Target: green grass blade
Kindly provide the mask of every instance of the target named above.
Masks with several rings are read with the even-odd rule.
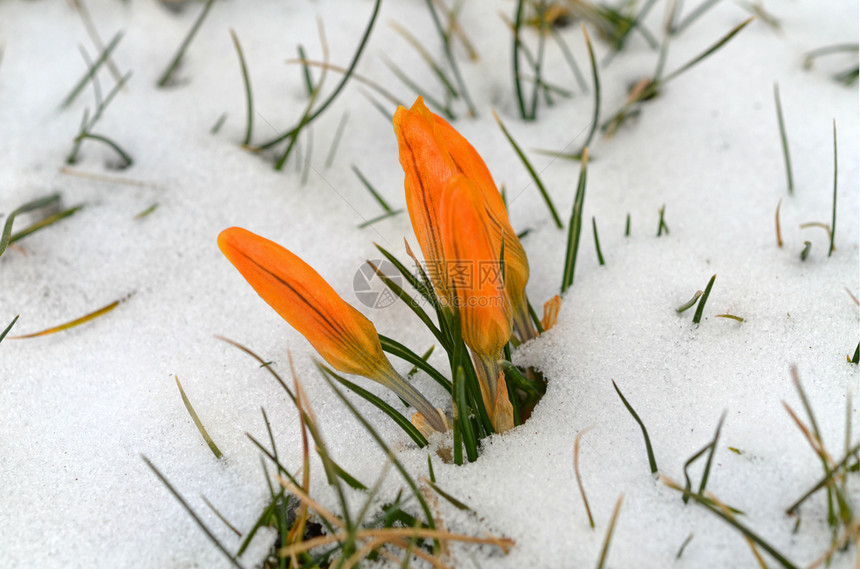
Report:
[[[716,274],[714,274],[709,281],[698,303],[697,309],[694,315],[693,320],[693,324],[699,324],[701,320],[703,313],[704,307],[716,278]]]
[[[187,396],[179,380],[178,376],[174,376],[178,388],[184,405],[201,435],[204,440],[212,451],[216,458],[220,459],[223,455],[204,427]]]
[[[362,173],[354,164],[350,167],[362,183],[380,205],[385,212],[391,213],[392,209],[390,206],[382,197]]]
[[[592,72],[592,78],[594,85],[594,108],[592,118],[591,127],[581,150],[578,154],[584,153],[586,148],[590,146],[599,124],[601,96],[601,89],[598,69],[590,37],[584,24],[583,23],[582,28],[589,57],[589,60]]]
[[[20,313],[13,318],[13,319],[0,335],[0,342],[2,342],[12,328],[20,317]]]
[[[72,208],[50,215],[11,235],[9,242],[11,244],[56,222],[71,216],[84,207],[83,205],[79,205]]]
[[[570,49],[554,26],[549,27],[551,35],[558,45],[566,61],[570,67],[583,93],[588,93],[588,86],[576,61]]]
[[[789,195],[793,194],[793,180],[790,156],[786,132],[779,91],[778,83],[774,82],[774,96],[781,141],[786,170],[788,189]]]
[[[379,245],[375,244],[376,247],[385,258],[394,265],[407,282],[427,300],[435,307],[437,304],[437,300],[432,290],[423,283],[398,260],[395,256]]]
[[[434,24],[442,39],[444,51],[455,80],[459,88],[459,93],[468,107],[470,116],[477,117],[477,111],[468,93],[468,91],[461,75],[453,53],[451,47],[451,42],[444,30],[431,0],[426,0],[427,6],[431,14]]]
[[[378,334],[383,350],[403,360],[413,364],[416,368],[421,369],[450,393],[453,391],[452,383],[446,378],[423,358],[402,344],[386,336]]]
[[[848,461],[852,458],[856,458],[857,453],[860,452],[860,443],[849,449],[844,457],[830,469],[830,472],[826,474],[809,490],[789,507],[786,511],[786,515],[793,515],[802,504],[811,496],[821,489],[826,487],[831,483],[835,476],[841,469],[846,468]]]
[[[671,29],[671,34],[679,34],[707,11],[722,0],[705,0],[699,5],[692,12],[679,23]]]
[[[395,22],[391,22],[390,26],[408,42],[419,54],[431,69],[436,77],[440,80],[446,91],[451,97],[458,98],[459,94],[440,66],[436,62],[431,55],[420,41],[404,27]]]
[[[24,204],[9,214],[5,222],[2,234],[0,237],[0,257],[3,254],[11,241],[13,224],[16,216],[38,209],[59,203],[60,199],[60,194],[51,194],[51,195],[28,202]]]
[[[661,81],[661,85],[663,85],[680,75],[700,62],[718,50],[729,41],[745,27],[755,19],[751,17],[746,20],[735,27],[718,41],[698,56],[681,67],[668,75]]]
[[[834,181],[833,187],[832,220],[830,234],[830,244],[828,253],[828,257],[830,257],[835,249],[836,219],[837,187],[838,164],[837,145],[837,135],[836,122],[834,118],[833,123],[833,139],[834,161],[833,177]]]
[[[249,145],[251,140],[253,129],[253,101],[252,90],[248,70],[243,51],[236,32],[231,27],[230,32],[231,37],[239,59],[246,99],[247,116],[245,137],[243,139],[243,145]]]
[[[344,112],[339,122],[334,136],[324,165],[325,169],[330,168],[333,162],[338,147],[348,120],[349,116],[348,112]]]
[[[613,379],[612,383],[615,390],[621,399],[624,405],[641,428],[643,434],[650,467],[652,474],[657,474],[658,469],[648,433],[644,424],[636,412],[623,395]]]
[[[428,445],[428,441],[408,419],[390,405],[372,393],[349,381],[322,364],[318,364],[318,367],[322,373],[327,375],[358,395],[379,409],[391,418],[418,446],[422,448]]]
[[[448,105],[441,102],[431,95],[417,84],[398,66],[388,58],[383,56],[383,61],[389,69],[400,81],[417,95],[422,97],[428,104],[436,109],[450,120],[455,118]]]
[[[535,74],[535,78],[531,102],[531,108],[529,114],[531,120],[537,120],[537,111],[539,96],[539,91],[542,84],[542,78],[541,74],[545,50],[545,45],[546,35],[545,31],[546,25],[545,17],[546,13],[546,0],[540,0],[539,4],[535,3],[537,15],[539,21],[538,30],[538,49],[536,59],[533,68]]]
[[[85,139],[88,139],[103,143],[108,146],[116,152],[125,163],[118,168],[123,169],[130,167],[133,163],[133,159],[115,142],[105,136],[96,134],[89,132],[84,132],[77,136],[74,140],[75,143],[79,143]]]
[[[582,226],[582,211],[585,197],[588,161],[588,148],[584,147],[580,167],[580,173],[576,192],[571,212],[568,234],[561,288],[563,294],[573,283],[575,267]]]
[[[309,97],[312,96],[314,90],[312,77],[309,65],[307,63],[307,57],[304,49],[302,45],[298,45],[297,50],[299,58],[302,62],[303,79],[304,79],[306,90]]]
[[[614,508],[609,524],[602,548],[600,557],[597,564],[597,569],[603,569],[606,560],[617,520],[623,500],[623,493],[618,499]]]
[[[506,128],[497,114],[493,112],[494,117],[501,130],[528,171],[536,185],[549,209],[555,223],[558,228],[562,228],[563,226],[553,203],[538,175],[519,146],[514,140]]]
[[[205,19],[211,8],[214,4],[214,0],[207,0],[200,14],[194,23],[183,41],[174,57],[171,61],[159,80],[157,86],[162,88],[166,86],[170,83],[172,75],[178,67],[188,47]]]
[[[513,75],[515,86],[515,91],[521,118],[525,121],[529,119],[526,109],[521,80],[519,66],[519,62],[520,40],[519,36],[522,23],[525,0],[518,0],[514,23],[513,36]]]
[[[123,31],[116,33],[93,64],[89,66],[87,73],[82,77],[63,101],[59,107],[65,108],[71,105],[89,81],[93,80],[99,69],[108,59],[111,53],[116,47],[123,36]]]
[[[226,557],[232,566],[238,569],[245,569],[237,560],[226,548],[191,507],[178,491],[174,488],[168,480],[150,460],[145,455],[141,455],[142,459],[180,504],[188,513],[200,528],[221,553]]]
[[[592,222],[593,234],[595,245],[597,257],[598,257],[599,265],[604,266],[605,262],[601,251],[596,222],[595,216],[592,216]]]
[[[677,313],[681,313],[687,310],[696,304],[696,303],[702,295],[703,291],[699,290],[696,291],[691,299],[680,306],[676,310]]]
[[[386,212],[363,222],[357,226],[359,229],[363,229],[372,225],[376,223],[395,216],[403,212],[402,208],[396,210]]]
[[[460,433],[463,438],[463,443],[466,449],[467,459],[470,463],[477,459],[477,438],[473,429],[471,419],[471,411],[469,408],[466,390],[466,380],[465,373],[462,367],[458,367],[454,375],[454,405],[457,411],[455,419],[459,423]],[[461,461],[457,464],[462,464],[462,456]]]
[[[355,55],[347,68],[341,81],[334,90],[326,101],[304,121],[304,124],[300,124],[279,136],[260,146],[261,149],[267,149],[294,135],[304,126],[312,122],[327,109],[343,89],[353,73],[356,67],[366,45],[378,15],[381,2],[381,0],[376,0],[370,20],[361,39]]]

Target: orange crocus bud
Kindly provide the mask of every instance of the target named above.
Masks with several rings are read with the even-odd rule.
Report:
[[[232,227],[221,232],[218,238],[219,248],[260,296],[280,315],[307,339],[325,361],[341,372],[363,376],[383,384],[418,410],[434,428],[443,432],[445,428],[436,410],[416,388],[399,376],[383,352],[375,326],[362,314],[343,300],[317,272],[294,254],[277,244],[242,228]]]
[[[449,283],[460,318],[462,338],[472,353],[485,407],[497,432],[509,429],[513,424],[512,409],[504,382],[504,376],[498,364],[503,349],[511,337],[512,327],[511,311],[504,285],[500,261],[500,250],[494,245],[483,197],[476,185],[463,175],[459,174],[449,180],[444,189],[440,213],[440,230]]]
[[[505,245],[506,290],[513,310],[513,321],[522,342],[537,336],[529,315],[525,289],[529,276],[529,267],[525,252],[510,224],[505,205],[486,165],[472,145],[447,122],[430,111],[420,96],[409,111],[400,106],[394,116],[394,127],[400,150],[400,161],[405,173],[406,200],[415,233],[434,279],[434,284],[443,300],[448,300],[450,295],[446,281],[438,227],[441,193],[446,182],[456,174],[463,174],[480,190],[494,248],[499,250],[503,241]]]

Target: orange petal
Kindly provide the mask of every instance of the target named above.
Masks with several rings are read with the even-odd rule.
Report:
[[[309,341],[331,367],[343,372],[366,376],[379,375],[380,371],[391,366],[382,351],[375,327],[366,317],[343,300],[317,272],[298,257],[278,244],[241,228],[235,227],[224,230],[219,236],[218,241],[220,249],[264,300]]]
[[[473,351],[490,356],[498,356],[511,335],[511,311],[502,279],[500,263],[500,250],[495,247],[488,228],[489,224],[482,196],[476,186],[463,175],[457,175],[450,180],[445,187],[440,214],[441,220],[441,234],[449,282],[454,294],[461,318],[462,335],[465,342]]]

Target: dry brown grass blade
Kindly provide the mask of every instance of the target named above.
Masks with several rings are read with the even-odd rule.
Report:
[[[579,451],[581,439],[586,433],[590,431],[593,427],[587,427],[576,436],[574,444],[574,457],[573,455],[575,477],[584,503],[590,526],[593,530],[595,527],[594,521],[586,495],[579,470]]]

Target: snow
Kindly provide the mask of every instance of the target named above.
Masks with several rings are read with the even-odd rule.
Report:
[[[256,143],[296,123],[307,103],[300,66],[284,64],[302,43],[312,59],[324,58],[314,19],[323,22],[332,63],[349,62],[373,5],[365,2],[217,2],[188,50],[175,87],[160,90],[154,85],[202,7],[192,4],[177,16],[157,3],[91,1],[89,10],[104,41],[125,30],[113,57],[121,70],[135,73],[94,130],[117,141],[135,160],[120,172],[109,148],[87,140],[74,171],[136,180],[140,185],[101,181],[61,172],[85,108],[93,105],[90,87],[65,111],[58,105],[86,69],[76,46],[95,52],[77,13],[66,3],[4,2],[0,5],[0,212],[57,191],[66,207],[84,202],[82,211],[10,247],[0,260],[0,327],[22,314],[11,335],[36,332],[134,293],[112,313],[68,331],[30,340],[5,340],[0,347],[0,549],[5,567],[227,567],[227,562],[141,460],[150,458],[231,550],[239,543],[199,498],[202,493],[241,531],[249,531],[269,496],[257,451],[244,434],[267,440],[260,408],[266,409],[283,462],[296,470],[302,462],[298,414],[280,387],[246,355],[212,337],[221,333],[255,350],[287,378],[289,348],[331,451],[341,465],[369,485],[380,475],[386,457],[315,372],[310,345],[265,306],[217,250],[219,230],[237,224],[277,241],[304,258],[384,333],[423,353],[433,339],[402,304],[374,311],[355,301],[351,279],[366,258],[378,258],[373,241],[405,258],[401,241],[412,233],[405,213],[360,230],[357,224],[383,213],[349,168],[356,164],[393,207],[405,207],[393,128],[352,83],[314,125],[307,184],[301,182],[307,137],[283,172],[273,171],[271,160],[243,150],[245,99],[230,27],[241,40],[254,88]],[[680,481],[685,460],[710,441],[722,412],[727,415],[707,490],[746,513],[742,520],[801,567],[813,562],[830,544],[825,500],[818,494],[803,505],[800,531],[783,510],[822,477],[821,465],[780,402],[785,401],[805,419],[789,370],[796,365],[828,448],[837,459],[844,455],[847,394],[856,433],[859,368],[844,361],[858,341],[858,307],[844,290],[858,294],[858,90],[830,79],[851,57],[830,56],[803,70],[805,51],[858,39],[858,4],[807,0],[766,6],[781,20],[781,33],[756,20],[717,53],[668,85],[611,139],[597,138],[591,147],[583,231],[573,288],[564,296],[557,327],[515,353],[517,361],[539,367],[550,380],[548,392],[526,425],[487,441],[478,462],[460,467],[433,460],[438,484],[476,512],[467,515],[440,501],[440,514],[451,531],[511,537],[518,545],[506,556],[489,548],[455,547],[455,567],[562,567],[595,565],[616,499],[625,495],[606,567],[753,567],[757,564],[740,534],[697,505],[689,504],[650,475],[641,432],[611,387],[615,381],[648,427],[661,474]],[[547,43],[547,79],[577,93],[549,108],[541,105],[537,123],[519,121],[510,76],[510,35],[497,11],[512,15],[514,4],[473,2],[460,15],[481,60],[459,62],[480,116],[470,120],[460,105],[455,126],[472,141],[507,192],[514,229],[532,231],[522,240],[533,268],[528,293],[536,306],[558,292],[567,233],[554,227],[545,205],[490,114],[494,108],[533,162],[566,222],[580,165],[530,152],[536,148],[577,150],[588,129],[594,99],[581,93],[555,45]],[[386,24],[397,20],[441,56],[438,38],[423,3],[385,2],[358,71],[410,103],[414,97],[384,66],[383,53],[426,85],[436,85],[415,51]],[[657,55],[636,35],[626,51],[601,68],[604,118],[623,104],[629,85],[653,71]],[[671,42],[666,70],[675,70],[747,17],[741,6],[724,1]],[[357,403],[415,477],[427,476],[427,456],[379,412]],[[794,196],[788,195],[771,89],[779,81],[795,176]],[[803,222],[830,222],[833,178],[832,120],[837,121],[839,168],[835,253],[828,258],[826,233]],[[717,274],[701,325],[675,309]],[[597,527],[590,529],[573,475],[573,438],[591,426],[582,439],[580,469]],[[174,373],[225,458],[215,460],[181,403]],[[584,72],[588,70],[581,30],[575,25],[562,29]],[[241,561],[251,567],[263,560],[273,535],[264,531]],[[315,461],[312,493],[329,508],[337,505]],[[343,113],[350,115],[333,167],[323,163]],[[598,266],[587,221],[596,217],[606,266]],[[391,500],[404,484],[392,469],[377,500]],[[440,388],[420,373],[415,382],[434,402],[445,401]],[[780,200],[784,248],[776,247],[774,212]],[[853,567],[857,550],[837,554],[831,567]],[[849,483],[854,511],[860,508],[856,475]],[[663,2],[646,21],[659,31]],[[656,237],[661,206],[670,232]],[[225,111],[229,117],[216,135],[209,130]],[[98,75],[106,92],[114,82],[104,70]],[[133,217],[156,202],[159,208],[141,220]],[[695,535],[677,561],[674,555],[689,534]],[[723,312],[743,317],[744,323],[715,316]],[[800,261],[804,241],[811,241],[810,256]],[[396,398],[362,381],[394,405]],[[599,61],[608,51],[595,39]],[[22,215],[16,230],[36,218]],[[341,78],[330,72],[328,90]],[[366,498],[354,492],[353,509]]]

